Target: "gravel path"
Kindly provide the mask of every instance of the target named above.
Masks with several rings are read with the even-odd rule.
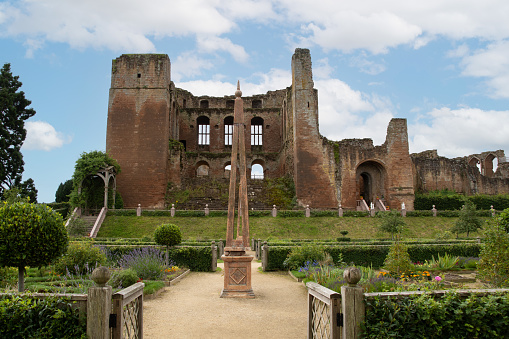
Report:
[[[192,272],[176,285],[169,287],[159,297],[144,302],[144,338],[223,338],[227,339],[262,338],[306,338],[307,324],[307,292],[302,283],[298,283],[285,272],[259,272],[260,263],[252,261],[252,286],[256,299],[219,298],[224,282],[223,272]],[[223,263],[217,265],[222,268]]]

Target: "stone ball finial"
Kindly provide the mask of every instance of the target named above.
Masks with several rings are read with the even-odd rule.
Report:
[[[240,89],[240,82],[238,79],[237,87],[237,91],[236,89],[235,96],[237,97],[241,97],[242,95],[242,91]]]
[[[433,205],[433,209],[435,209],[435,205]]]
[[[141,204],[138,204],[138,207],[141,207]]]
[[[111,276],[111,274],[108,268],[103,266],[101,266],[94,269],[94,270],[91,277],[98,287],[105,287],[105,285],[109,280]]]
[[[350,286],[354,286],[360,281],[361,277],[361,271],[356,267],[349,267],[344,271],[343,276],[348,284]]]

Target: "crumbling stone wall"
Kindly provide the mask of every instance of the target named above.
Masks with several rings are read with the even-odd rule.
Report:
[[[167,181],[168,145],[170,126],[169,122],[170,100],[170,62],[168,56],[159,54],[137,55],[123,55],[113,61],[111,86],[109,98],[107,129],[106,151],[117,160],[122,170],[117,179],[117,188],[123,198],[125,207],[136,207],[138,203],[150,207],[163,207]]]
[[[508,167],[509,163],[505,162],[505,157],[503,151],[486,152],[479,154],[475,154],[464,157],[450,159],[439,156],[437,150],[431,150],[411,155],[415,171],[414,185],[417,191],[426,192],[447,189],[468,195],[475,194],[500,194],[509,193],[509,179],[504,173]],[[496,155],[499,160],[498,167],[495,173],[481,174],[475,162],[472,161],[473,158],[480,160],[481,164],[486,164],[490,155]]]
[[[408,210],[413,210],[414,192],[447,189],[467,194],[484,193],[488,194],[509,193],[509,165],[503,151],[485,152],[455,159],[440,158],[435,150],[409,155],[406,119],[392,119],[388,126],[386,141],[382,145],[374,146],[371,139],[347,139],[339,141],[330,141],[320,135],[318,123],[318,95],[313,82],[310,51],[306,49],[296,49],[292,59],[291,87],[243,98],[246,123],[245,135],[248,179],[253,164],[263,165],[265,178],[278,178],[289,176],[293,178],[298,205],[314,208],[337,208],[339,202],[343,208],[354,209],[361,198],[371,202],[381,198],[390,208],[399,209],[404,201]],[[234,95],[221,97],[195,96],[184,89],[176,88],[171,79],[171,65],[167,55],[153,54],[121,55],[113,61],[108,114],[106,149],[120,164],[122,171],[117,178],[118,190],[122,195],[126,207],[165,207],[168,190],[190,190],[196,193],[196,200],[187,202],[185,208],[198,208],[208,201],[212,208],[220,208],[224,202],[224,192],[216,192],[221,182],[228,182],[229,172],[224,169],[231,161],[231,146],[225,145],[225,119],[233,118]],[[265,208],[261,181],[249,179],[250,207]],[[198,119],[208,118],[210,142],[206,145],[198,145]],[[262,145],[251,145],[251,123],[262,118]],[[494,159],[499,163],[497,169],[492,168]]]

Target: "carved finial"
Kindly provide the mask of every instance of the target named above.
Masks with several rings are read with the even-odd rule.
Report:
[[[345,279],[349,286],[356,286],[356,284],[360,281],[361,277],[361,271],[356,267],[349,267],[344,271],[343,275],[344,279]]]
[[[235,96],[237,97],[241,97],[242,95],[242,93],[240,89],[240,82],[238,79],[237,87],[237,91],[236,89]]]
[[[104,287],[105,285],[109,280],[111,276],[111,272],[110,274],[108,267],[101,266],[94,269],[94,270],[91,277],[98,287]]]

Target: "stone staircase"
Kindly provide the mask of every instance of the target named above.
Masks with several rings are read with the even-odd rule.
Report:
[[[82,215],[80,218],[87,223],[87,229],[86,234],[90,234],[96,221],[98,217],[99,216],[90,216]]]

